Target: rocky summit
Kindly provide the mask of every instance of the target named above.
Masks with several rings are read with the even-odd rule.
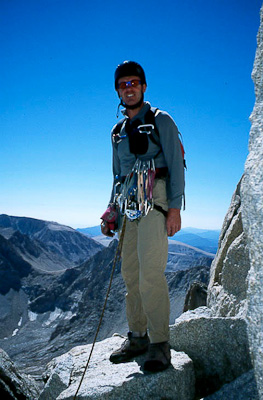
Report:
[[[165,374],[160,373],[156,374],[144,373],[143,368],[143,356],[139,357],[123,366],[114,364],[109,361],[109,357],[112,351],[121,345],[123,338],[116,336],[99,343],[94,349],[92,360],[83,381],[83,384],[78,393],[78,399],[116,399],[120,400],[133,399],[143,400],[148,399],[160,399],[179,398],[177,399],[193,398],[194,392],[194,371],[192,362],[188,356],[181,352],[172,351],[172,364]],[[92,345],[76,347],[66,354],[52,361],[48,366],[45,376],[47,382],[44,390],[40,396],[39,400],[50,400],[58,398],[62,400],[68,400],[73,398],[77,391],[83,370],[83,366],[88,358]]]

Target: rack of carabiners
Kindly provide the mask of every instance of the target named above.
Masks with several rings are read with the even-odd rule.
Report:
[[[153,189],[155,174],[155,165],[154,160],[144,161],[137,159],[132,169],[131,173],[127,175],[124,182],[120,193],[116,194],[115,201],[119,208],[121,214],[126,216],[131,221],[137,220],[144,216],[146,216],[151,209],[153,209],[154,204],[153,199]]]

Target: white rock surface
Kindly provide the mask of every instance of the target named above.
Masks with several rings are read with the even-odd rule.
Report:
[[[112,352],[120,346],[124,339],[118,335],[100,342],[96,343],[87,372],[84,379],[77,398],[82,400],[91,399],[111,399],[126,400],[128,399],[145,400],[149,399],[190,400],[194,399],[194,391],[195,381],[192,361],[185,353],[172,351],[172,366],[165,371],[153,374],[143,372],[142,367],[145,356],[140,356],[134,361],[128,362],[124,364],[113,364],[109,361],[109,357]],[[75,347],[69,352],[52,360],[48,365],[46,376],[48,380],[44,389],[40,396],[39,400],[72,400],[75,394],[91,349],[91,345]]]
[[[223,226],[220,234],[218,251],[214,260],[211,266],[210,279],[208,289],[207,306],[211,309],[213,316],[222,317],[246,316],[247,308],[247,290],[246,279],[250,266],[246,239],[243,230],[241,212],[240,181],[232,198],[230,206],[224,220]]]
[[[250,134],[249,149],[249,154],[245,166],[244,178],[242,182],[241,189],[242,220],[245,234],[246,232],[251,267],[249,272],[248,281],[248,313],[247,318],[250,347],[252,356],[260,399],[263,399],[263,294],[263,5],[261,11],[261,22],[258,34],[258,43],[252,76],[255,86],[256,102],[250,118],[252,123]]]

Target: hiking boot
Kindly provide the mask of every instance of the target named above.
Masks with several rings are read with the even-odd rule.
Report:
[[[147,359],[144,364],[144,369],[145,371],[156,372],[162,371],[169,367],[171,364],[171,355],[170,346],[168,342],[160,342],[162,343],[158,343],[150,344],[149,349],[149,351]]]
[[[134,337],[132,336],[132,332],[128,332],[128,337],[125,341],[121,346],[121,347],[112,353],[110,357],[110,361],[114,363],[119,363],[127,361],[141,354],[145,353],[148,349],[149,343],[149,339],[147,333],[142,337]]]

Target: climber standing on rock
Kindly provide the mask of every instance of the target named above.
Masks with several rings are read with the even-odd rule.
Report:
[[[148,351],[143,369],[153,372],[164,370],[170,365],[171,359],[169,340],[169,315],[170,311],[168,287],[164,273],[166,267],[168,252],[168,236],[172,236],[181,229],[181,220],[180,211],[184,202],[184,157],[177,127],[169,114],[151,106],[149,102],[144,102],[144,96],[147,86],[144,70],[137,62],[126,61],[116,67],[115,76],[115,86],[123,111],[124,119],[112,128],[113,170],[114,181],[109,207],[102,217],[101,232],[107,236],[114,236],[113,230],[118,230],[116,223],[117,213],[127,219],[122,251],[122,274],[126,287],[126,310],[129,329],[128,336],[122,346],[111,354],[110,359],[113,363],[125,362]]]

